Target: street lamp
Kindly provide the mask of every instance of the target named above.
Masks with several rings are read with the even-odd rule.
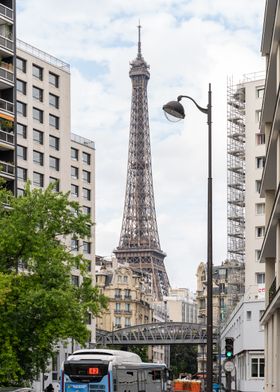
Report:
[[[182,95],[178,96],[177,101],[171,101],[164,105],[163,108],[167,118],[171,121],[173,116],[178,121],[185,118],[184,108],[180,102],[183,98],[190,99],[202,113],[207,114],[208,134],[208,185],[207,208],[207,361],[206,365],[207,377],[207,385],[206,392],[212,392],[213,376],[213,327],[212,290],[213,286],[212,279],[213,252],[212,239],[212,160],[212,96],[211,85],[209,82],[208,97],[208,104],[206,109],[197,104],[195,100],[189,96]]]

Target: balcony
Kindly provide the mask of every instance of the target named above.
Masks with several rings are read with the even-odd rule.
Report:
[[[3,36],[0,32],[0,47],[5,48],[3,49],[10,51],[8,52],[13,52],[14,48],[14,44],[12,40],[9,38],[5,36]]]
[[[0,172],[4,177],[13,178],[15,174],[15,168],[13,164],[1,161],[0,162]]]
[[[121,324],[115,324],[114,327],[116,329],[121,329],[122,328]]]
[[[0,60],[0,77],[9,83],[9,85],[14,82],[13,64],[11,63],[7,63],[3,61],[1,62]]]
[[[132,311],[130,310],[126,310],[126,309],[122,312],[127,315],[132,315]]]
[[[132,300],[132,296],[130,295],[124,295],[124,299],[127,300]]]
[[[10,114],[14,114],[14,105],[13,103],[0,98],[0,110],[7,112]]]
[[[114,298],[118,300],[122,299],[122,295],[118,294],[115,294]]]
[[[120,314],[123,312],[119,309],[114,309],[114,313],[116,314]]]
[[[14,13],[13,10],[7,7],[2,4],[0,4],[0,16],[3,16],[10,20],[13,20]]]
[[[13,133],[9,133],[4,131],[0,129],[0,145],[2,141],[3,142],[6,144],[9,144],[13,146],[14,146],[14,135]]]

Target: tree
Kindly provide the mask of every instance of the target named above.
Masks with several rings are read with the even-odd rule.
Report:
[[[190,345],[170,345],[170,355],[171,361],[170,366],[172,370],[174,377],[178,377],[180,373],[188,373],[192,374],[196,373],[197,369],[197,347]]]
[[[68,194],[54,192],[54,186],[50,185],[46,190],[32,189],[28,183],[23,196],[17,198],[4,189],[0,189],[0,354],[0,385],[27,385],[46,365],[54,350],[54,345],[71,337],[83,346],[89,341],[89,334],[86,324],[89,313],[96,316],[107,306],[107,300],[92,283],[88,270],[88,262],[81,254],[75,255],[67,245],[69,238],[84,239],[90,236],[92,224],[88,215],[84,215],[78,203],[69,200]],[[83,282],[78,288],[71,283],[71,270],[78,267],[83,277]]]

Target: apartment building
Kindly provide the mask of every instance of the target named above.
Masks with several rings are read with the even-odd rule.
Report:
[[[16,114],[17,118],[16,127],[17,138],[16,151],[16,194],[19,196],[23,194],[26,181],[30,180],[33,187],[44,188],[54,182],[56,191],[70,192],[70,197],[81,205],[85,213],[91,215],[91,220],[95,221],[95,149],[94,142],[71,132],[70,91],[70,65],[22,41],[17,40],[16,75]],[[68,238],[67,242],[72,252],[82,253],[91,262],[88,272],[94,282],[95,238],[94,227],[90,238],[83,240]],[[44,384],[52,383],[57,390],[60,365],[66,355],[78,347],[74,341],[68,344],[57,346],[57,355],[50,365],[50,371]],[[78,286],[81,282],[81,277],[79,269],[72,269],[72,283]],[[95,342],[95,322],[89,317],[88,326],[91,332],[90,342]],[[42,384],[42,378],[34,385],[39,391]]]
[[[15,89],[14,87],[15,79],[15,1],[14,0],[0,0],[0,178],[2,177],[5,181],[5,186],[14,193],[15,187],[15,155],[16,137],[14,128],[15,114],[15,109],[14,105],[15,99]]]
[[[280,15],[280,4],[279,0],[267,0],[265,8],[263,31],[261,47],[262,54],[266,59],[266,75],[261,118],[261,132],[265,135],[266,149],[266,156],[261,185],[261,196],[265,198],[265,230],[260,257],[265,266],[265,310],[260,322],[264,325],[265,343],[265,379],[264,390],[267,392],[275,392],[280,390],[280,359],[279,355],[280,349],[280,341],[279,337],[280,329],[280,270],[279,266],[280,254],[280,213],[280,190],[279,186],[280,172],[280,151],[279,147],[280,143],[279,126],[280,103],[279,99],[280,73],[280,45],[279,41]]]
[[[150,277],[132,270],[128,264],[119,264],[115,258],[107,258],[98,257],[96,268],[96,285],[100,288],[101,292],[109,298],[108,309],[102,313],[102,315],[96,319],[97,328],[108,331],[111,331],[135,325],[150,323],[152,320],[152,311],[150,304],[152,299],[149,285],[150,281]]]
[[[229,256],[234,260],[238,256],[242,255],[242,263],[245,268],[245,276],[239,281],[243,288],[242,297],[239,302],[232,301],[229,314],[221,333],[221,348],[223,354],[225,350],[225,337],[234,337],[234,357],[236,380],[233,386],[238,391],[263,391],[265,362],[264,357],[264,333],[263,328],[260,324],[260,319],[264,309],[264,292],[265,270],[260,258],[261,247],[264,235],[265,215],[265,200],[260,195],[260,187],[263,169],[265,162],[265,137],[260,131],[259,125],[264,89],[264,76],[262,72],[245,75],[243,81],[233,86],[232,81],[228,86],[228,170],[230,174],[228,178],[229,191],[228,196],[229,212],[228,217],[230,230],[229,235],[235,234],[230,243],[236,245],[230,248]],[[242,248],[237,245],[241,243],[245,244]],[[235,296],[233,291],[230,296]]]

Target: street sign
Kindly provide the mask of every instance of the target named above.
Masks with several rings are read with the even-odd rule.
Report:
[[[232,372],[232,369],[233,371],[235,367],[233,362],[229,360],[225,360],[223,364],[224,370],[227,372]]]

